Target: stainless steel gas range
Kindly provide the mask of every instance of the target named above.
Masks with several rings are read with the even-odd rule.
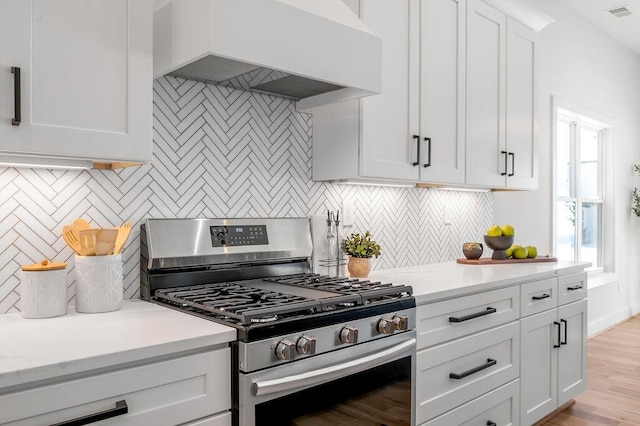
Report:
[[[238,340],[232,343],[232,392],[234,424],[243,426],[266,425],[410,425],[414,416],[413,398],[416,332],[415,305],[411,287],[352,279],[322,276],[311,273],[310,262],[312,247],[308,220],[304,218],[276,219],[148,219],[141,228],[141,293],[143,298],[187,313],[235,327],[238,332]]]

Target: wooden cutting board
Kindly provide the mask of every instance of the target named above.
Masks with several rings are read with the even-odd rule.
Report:
[[[556,262],[559,260],[555,257],[545,256],[539,256],[535,258],[515,259],[512,258],[503,260],[496,260],[489,258],[471,259],[461,258],[457,259],[457,263],[461,264],[476,265],[508,264],[515,263],[525,263],[548,262]]]

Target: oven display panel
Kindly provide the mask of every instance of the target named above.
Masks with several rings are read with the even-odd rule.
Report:
[[[212,245],[214,247],[246,246],[257,245],[268,245],[268,238],[266,225],[243,225],[241,226],[210,226]]]

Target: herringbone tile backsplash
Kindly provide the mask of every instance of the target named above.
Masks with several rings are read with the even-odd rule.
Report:
[[[139,225],[147,217],[294,217],[322,214],[328,209],[337,210],[344,199],[354,202],[356,209],[354,231],[370,230],[382,247],[382,255],[373,266],[380,269],[453,260],[460,255],[462,242],[480,239],[493,218],[493,199],[490,193],[451,192],[426,189],[338,185],[311,181],[312,116],[295,112],[294,104],[288,100],[164,76],[154,82],[154,157],[153,164],[113,171],[76,171],[0,168],[0,313],[18,311],[20,292],[20,265],[38,262],[44,258],[68,262],[68,299],[73,305],[75,272],[72,252],[60,237],[60,229],[77,217],[85,217],[93,226],[112,227],[129,220],[136,224],[124,251],[124,275],[125,298],[139,297]],[[452,225],[442,225],[444,207],[450,209]]]

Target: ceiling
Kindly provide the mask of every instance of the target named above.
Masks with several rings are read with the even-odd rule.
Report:
[[[589,20],[636,53],[640,55],[640,0],[561,0],[584,16]],[[631,15],[619,18],[612,15],[608,10],[620,7],[624,6],[631,11]]]

